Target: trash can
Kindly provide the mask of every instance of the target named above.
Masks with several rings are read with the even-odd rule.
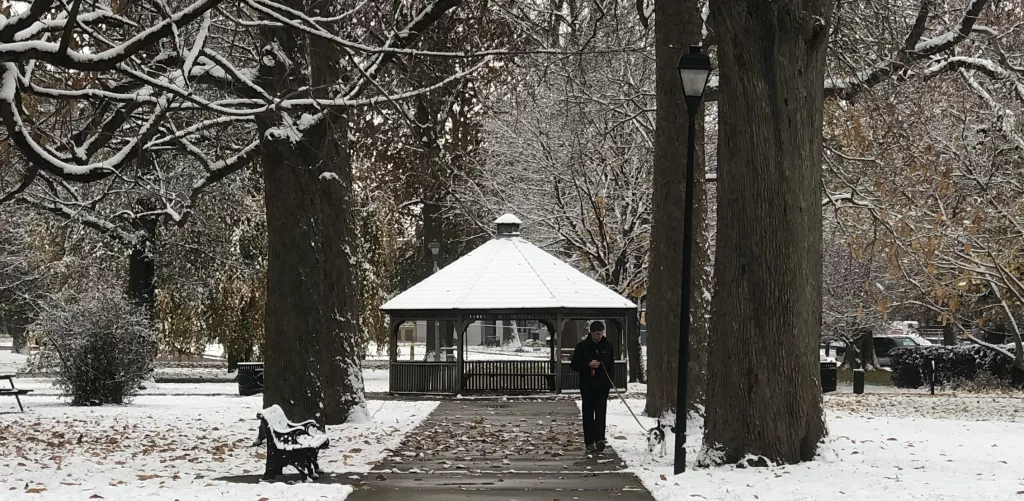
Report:
[[[262,362],[250,362],[246,363],[239,363],[237,377],[239,396],[252,396],[263,392],[263,373],[264,367]]]
[[[822,361],[820,364],[820,380],[822,393],[833,392],[837,390],[837,363],[830,361]]]

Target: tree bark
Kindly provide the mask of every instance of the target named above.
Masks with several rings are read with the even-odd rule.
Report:
[[[874,350],[873,333],[869,330],[853,337],[847,344],[842,364],[842,367],[853,369],[859,369],[874,368],[878,367],[877,357]]]
[[[156,245],[157,221],[153,219],[144,219],[137,226],[137,239],[129,254],[128,296],[133,304],[144,309],[150,320],[154,319],[156,308],[155,288],[156,278],[156,266],[153,251]]]
[[[723,0],[711,3],[711,15],[719,45],[720,97],[719,101],[718,224],[711,330],[709,374],[702,462],[713,464],[737,463],[750,455],[761,458],[751,464],[794,463],[812,459],[826,431],[820,395],[818,345],[821,325],[822,231],[820,200],[822,147],[823,75],[832,2],[821,0],[762,2],[754,0]]]
[[[648,370],[651,375],[648,385],[646,415],[659,416],[676,409],[680,311],[681,307],[683,237],[685,170],[688,127],[688,117],[676,68],[680,57],[690,44],[699,42],[701,37],[700,7],[696,1],[675,2],[666,0],[655,0],[656,82],[656,122],[653,183],[651,250],[648,292]],[[706,342],[699,338],[707,329],[693,328],[691,332],[690,366],[688,380],[688,408],[694,410],[701,401],[704,390],[704,371],[700,362],[707,357],[699,352]],[[703,153],[695,161],[695,203],[703,201],[705,189]],[[696,279],[692,291],[691,313],[695,324],[707,317],[701,309],[703,292]],[[694,238],[693,278],[703,277],[700,239]],[[695,205],[694,235],[702,233],[704,206]],[[702,113],[698,118],[696,145],[703,145]]]
[[[29,355],[29,345],[26,325],[9,325],[9,332],[12,337],[12,353],[23,355]]]
[[[627,353],[629,369],[629,382],[634,383],[647,384],[646,372],[643,361],[638,317],[628,320],[627,330],[628,328],[627,343]]]
[[[323,110],[318,121],[307,128],[299,140],[275,139],[267,131],[286,122],[283,112],[269,112],[257,117],[265,186],[268,256],[265,331],[266,340],[264,406],[279,404],[291,420],[315,419],[322,424],[340,424],[354,414],[365,414],[365,400],[359,355],[358,320],[359,298],[354,256],[356,232],[351,206],[352,175],[345,113],[339,109]],[[264,45],[259,76],[262,86],[278,96],[306,87],[317,97],[326,97],[331,84],[341,80],[343,55],[334,45],[312,42],[296,30],[268,27],[261,30]],[[323,0],[308,3],[292,0],[284,4],[311,15],[329,17],[344,6]]]

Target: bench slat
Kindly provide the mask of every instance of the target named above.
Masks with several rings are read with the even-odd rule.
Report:
[[[24,395],[32,392],[35,390],[27,389],[0,389],[0,395]]]

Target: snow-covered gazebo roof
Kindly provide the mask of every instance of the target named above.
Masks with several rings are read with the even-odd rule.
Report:
[[[488,311],[533,310],[561,311],[568,310],[614,310],[635,309],[636,305],[602,284],[592,279],[566,263],[519,237],[520,220],[513,215],[507,214],[495,220],[498,230],[497,236],[384,304],[381,309],[390,314],[417,311],[463,311],[477,313]]]

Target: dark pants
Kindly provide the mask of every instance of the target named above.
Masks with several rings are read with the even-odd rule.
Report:
[[[596,389],[591,389],[581,390],[582,402],[582,415],[585,444],[592,444],[605,440],[606,412],[609,390],[600,388]]]

